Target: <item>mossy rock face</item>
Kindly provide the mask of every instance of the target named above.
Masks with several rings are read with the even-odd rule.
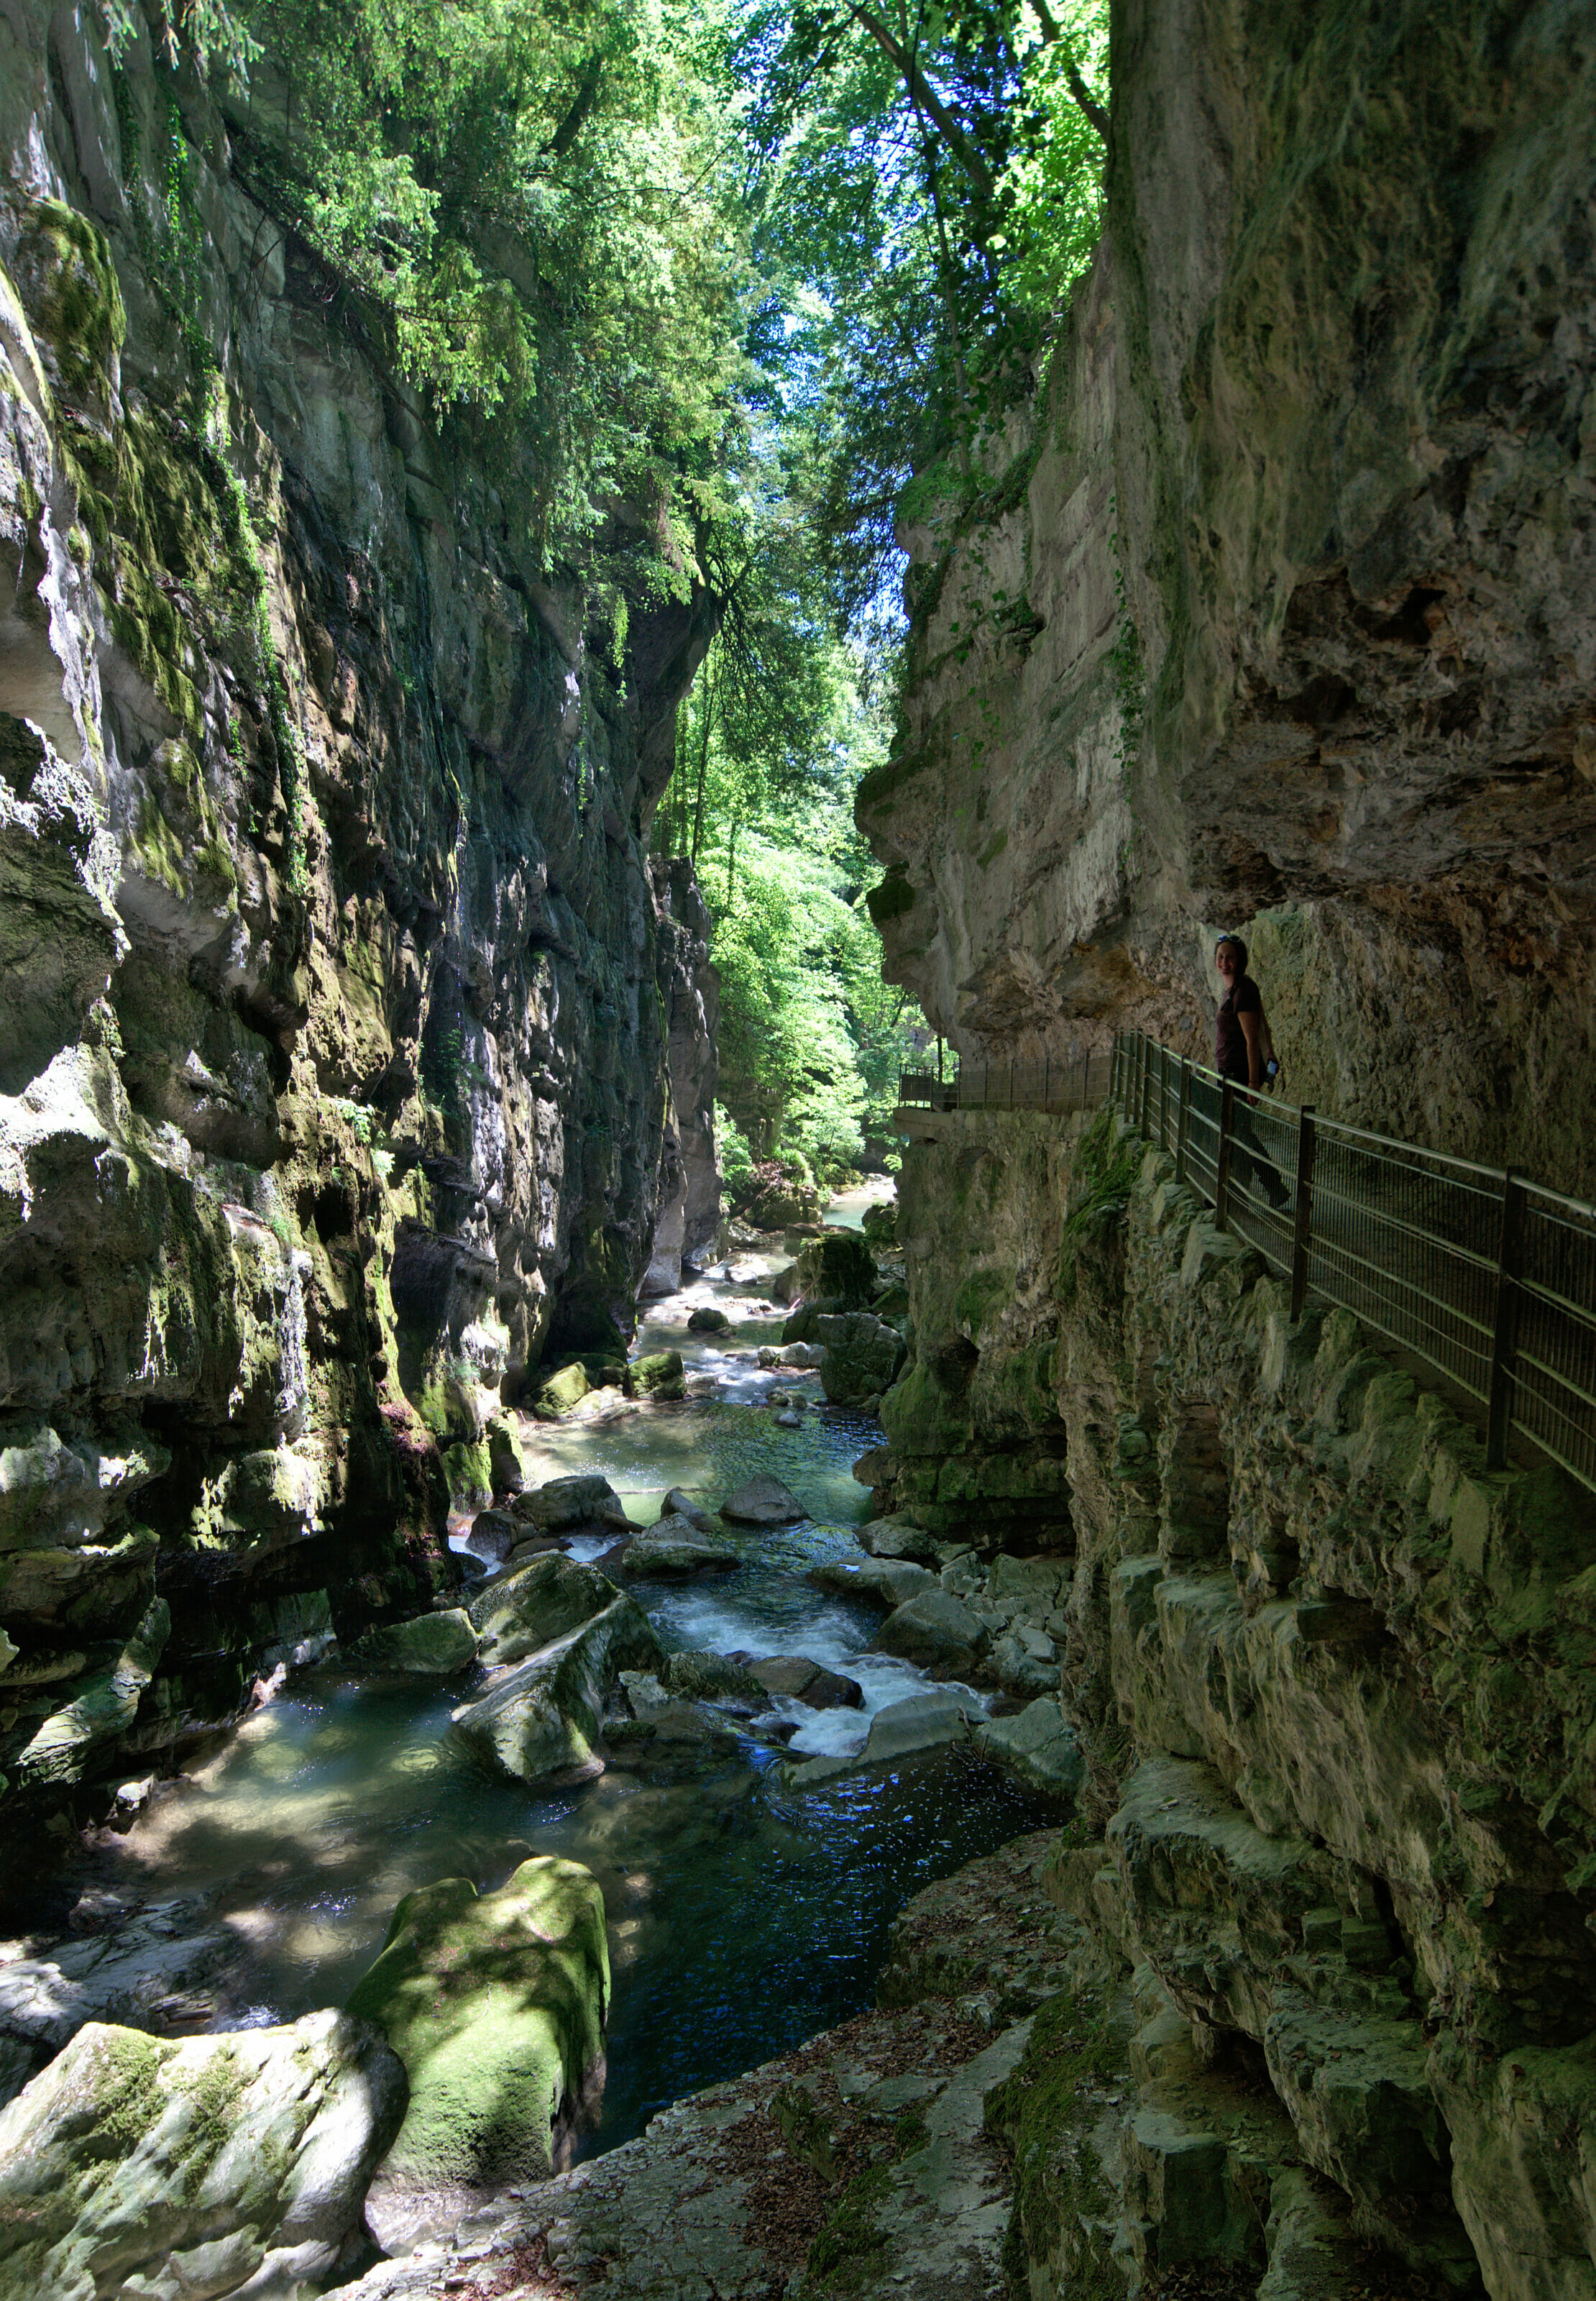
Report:
[[[108,2260],[116,2291],[221,2296],[245,2287],[265,2295],[321,2291],[359,2231],[363,2193],[405,2114],[405,2080],[399,2061],[375,2029],[349,2015],[324,2010],[286,2027],[172,2041],[91,2021],[0,2114],[0,2293],[63,2297],[104,2291]]]
[[[382,2029],[409,2074],[410,2104],[403,2126],[373,2184],[368,2208],[380,2241],[390,2244],[399,2222],[416,2230],[459,2206],[463,2191],[545,2178],[554,2169],[556,2124],[572,2121],[601,2077],[610,1981],[603,1896],[590,1871],[573,1862],[545,1855],[526,1861],[497,1892],[480,1896],[465,1878],[445,1879],[405,1896],[395,1911],[382,1953],[350,1996],[348,2012]]]
[[[1086,2301],[1117,2301],[1124,2289],[1124,2274],[1111,2259],[1110,2245],[1119,2210],[1118,2195],[1098,2154],[1094,2128],[1100,2115],[1095,2096],[1125,2080],[1129,2055],[1123,2032],[1101,1997],[1065,1992],[1040,2008],[1019,2066],[985,2100],[986,2124],[1014,2153],[1015,2203],[1002,2255],[1007,2289],[1015,2301],[1037,2289],[1073,2292]]]
[[[104,389],[109,381],[111,365],[126,339],[128,319],[106,238],[89,217],[54,199],[46,199],[32,206],[17,255],[18,271],[34,288],[37,330],[54,352],[63,381],[75,389]]]

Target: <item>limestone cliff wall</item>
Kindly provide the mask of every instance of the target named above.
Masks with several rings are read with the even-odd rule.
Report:
[[[1557,1472],[1485,1474],[1478,1438],[1336,1310],[1291,1323],[1285,1291],[1118,1122],[950,1113],[906,1154],[902,1217],[915,1359],[885,1404],[881,1495],[978,1549],[1046,1550],[1068,1560],[1059,1699],[1086,1761],[1082,1822],[1057,1868],[1055,1893],[1125,1973],[1143,2022],[1123,2078],[1059,2091],[1022,2190],[1017,2232],[1039,2296],[1247,2261],[1267,2295],[1366,2290],[1371,2244],[1431,2295],[1483,2288],[1498,2301],[1585,2292],[1596,2261],[1596,2211],[1583,2171],[1596,2147],[1596,1513]],[[1029,1525],[1015,1509],[1008,1471],[1041,1445],[1052,1468]],[[1073,2052],[1090,2028],[1084,2010],[1059,2017]]]
[[[644,1277],[714,1230],[714,993],[704,909],[686,873],[650,874],[645,834],[672,758],[673,714],[712,632],[715,604],[698,591],[599,617],[645,513],[616,504],[593,545],[592,585],[547,575],[519,511],[525,475],[430,422],[309,257],[251,197],[207,95],[137,42],[113,71],[89,11],[16,0],[0,13],[0,1624],[17,1653],[0,1685],[0,1770],[39,1794],[168,1738],[187,1714],[230,1703],[260,1647],[336,1619],[426,1597],[447,1493],[486,1483],[490,1419],[542,1353],[612,1344]]]
[[[1107,234],[1045,377],[967,483],[948,466],[920,476],[905,502],[912,672],[898,749],[861,791],[858,816],[888,874],[873,901],[890,965],[958,1047],[976,1055],[1065,1053],[1130,1023],[1200,1049],[1212,1023],[1211,942],[1225,928],[1248,932],[1294,1093],[1358,1122],[1497,1161],[1515,1159],[1575,1192],[1596,1186],[1592,873],[1596,861],[1596,106],[1589,11],[1565,0],[1450,9],[1226,10],[1191,0],[1117,0]]]

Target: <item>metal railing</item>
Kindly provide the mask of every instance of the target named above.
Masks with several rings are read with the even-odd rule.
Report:
[[[1366,1326],[1429,1364],[1479,1406],[1484,1417],[1488,1468],[1503,1468],[1515,1440],[1596,1490],[1596,1209],[1507,1171],[1416,1148],[1250,1092],[1137,1032],[1116,1037],[1109,1096],[1128,1121],[1174,1159],[1177,1176],[1214,1206],[1218,1228],[1240,1232],[1291,1284],[1291,1317],[1300,1318],[1309,1293],[1352,1310]]]
[[[1062,1113],[1099,1106],[1108,1099],[1115,1058],[1106,1052],[1061,1059],[986,1064],[964,1061],[945,1078],[920,1073],[904,1073],[900,1079],[898,1100],[901,1108],[947,1110],[960,1109],[1022,1109]]]

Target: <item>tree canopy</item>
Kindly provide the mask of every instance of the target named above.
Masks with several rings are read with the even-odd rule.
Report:
[[[619,500],[644,511],[631,581],[643,590],[699,582],[719,601],[720,627],[679,720],[675,771],[652,831],[657,850],[694,858],[715,917],[727,1107],[750,1156],[793,1154],[835,1167],[883,1120],[914,1016],[883,985],[861,894],[871,866],[848,818],[854,786],[890,745],[902,623],[896,523],[910,481],[973,489],[989,431],[1042,373],[1059,319],[1099,238],[1108,97],[1107,0],[169,0],[156,48],[187,46],[225,91],[243,178],[297,232],[379,357],[485,445],[497,428],[514,433],[527,535],[546,566],[591,575],[590,540]],[[129,36],[135,0],[106,0],[113,41]]]

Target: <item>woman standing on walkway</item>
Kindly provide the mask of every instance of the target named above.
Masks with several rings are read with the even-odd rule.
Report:
[[[1222,1076],[1248,1092],[1248,1098],[1262,1091],[1274,1060],[1273,1044],[1259,989],[1248,972],[1249,949],[1238,936],[1225,935],[1216,945],[1215,962],[1224,992],[1218,1008],[1216,1025],[1216,1067]],[[1247,1098],[1237,1100],[1233,1139],[1244,1168],[1249,1165],[1275,1210],[1284,1208],[1290,1196],[1278,1170],[1262,1151],[1252,1128]],[[1239,1178],[1245,1185],[1245,1171]]]

